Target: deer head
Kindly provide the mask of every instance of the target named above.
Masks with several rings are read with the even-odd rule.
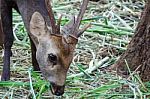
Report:
[[[77,18],[73,17],[71,21],[67,24],[64,27],[60,28],[60,24],[61,18],[59,19],[57,24],[56,24],[52,10],[52,8],[49,2],[49,0],[44,0],[46,1],[47,9],[49,15],[50,21],[50,27],[48,27],[42,15],[38,12],[34,12],[31,18],[30,25],[30,33],[38,39],[38,44],[35,46],[37,47],[36,58],[38,62],[43,75],[51,84],[52,86],[52,93],[56,95],[62,95],[64,92],[65,81],[68,69],[72,61],[73,55],[74,50],[76,45],[78,41],[78,37],[89,27],[89,25],[84,27],[83,29],[79,29],[79,26],[84,13],[88,4],[88,1],[90,0],[84,0],[81,6],[81,8]]]

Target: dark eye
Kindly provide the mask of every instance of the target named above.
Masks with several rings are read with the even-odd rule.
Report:
[[[51,53],[47,55],[49,56],[48,57],[49,61],[53,63],[53,65],[56,65],[57,63],[57,56]]]

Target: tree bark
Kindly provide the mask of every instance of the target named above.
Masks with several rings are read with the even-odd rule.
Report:
[[[123,73],[122,71],[125,71],[125,73],[128,73],[127,65],[127,63],[131,71],[135,71],[136,70],[140,71],[141,80],[146,81],[150,80],[150,0],[147,0],[147,2],[145,6],[144,11],[142,12],[140,21],[137,27],[134,35],[127,48],[127,49],[124,54],[121,55],[121,56],[115,64],[110,67],[113,68],[117,69],[117,71]]]

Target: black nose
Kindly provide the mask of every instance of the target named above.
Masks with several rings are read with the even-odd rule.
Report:
[[[51,90],[54,95],[60,96],[64,94],[64,91],[65,85],[61,86],[54,84],[56,83],[51,83]]]
[[[55,92],[54,93],[55,95],[60,96],[64,94],[64,90],[63,92],[58,90]]]

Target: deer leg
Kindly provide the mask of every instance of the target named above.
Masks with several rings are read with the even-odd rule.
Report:
[[[32,0],[16,0],[16,4],[17,4],[15,7],[16,11],[20,13],[22,17],[26,28],[28,33],[30,34],[29,28],[30,18],[34,11],[35,10],[34,7],[30,6],[32,5]],[[33,70],[37,71],[41,71],[40,70],[38,63],[36,59],[36,47],[33,41],[30,36],[31,35],[29,35],[31,47],[31,52],[32,60]],[[31,10],[32,9],[34,10]]]
[[[10,56],[12,56],[11,48],[13,43],[13,36],[12,21],[12,8],[9,6],[8,5],[5,0],[2,0],[2,4],[4,4],[0,7],[2,7],[1,9],[1,13],[2,25],[4,26],[2,26],[4,34],[4,52],[3,63],[4,63],[3,67],[1,80],[5,81],[10,79]]]
[[[30,37],[29,35],[31,47],[31,51],[32,55],[31,53],[32,57],[32,61],[33,69],[35,71],[40,71],[39,65],[36,59],[36,49],[35,45]]]

